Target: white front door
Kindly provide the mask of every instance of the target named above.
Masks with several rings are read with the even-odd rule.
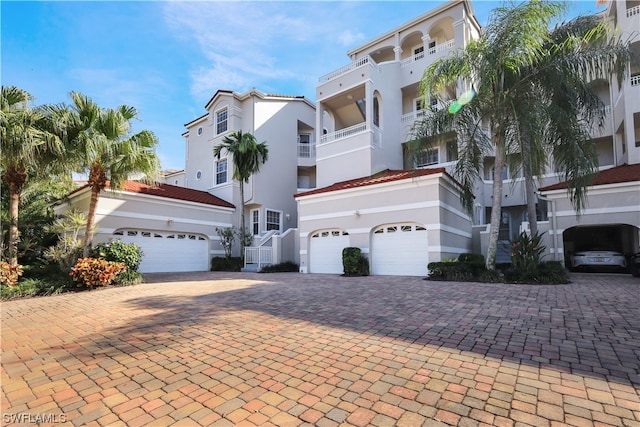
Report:
[[[427,276],[428,250],[427,230],[421,225],[408,223],[410,224],[392,224],[378,227],[373,231],[371,249],[371,275],[392,275]]]

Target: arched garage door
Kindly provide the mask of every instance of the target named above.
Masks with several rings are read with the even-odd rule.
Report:
[[[425,227],[417,224],[392,224],[376,227],[372,233],[371,256],[371,272],[375,275],[394,275],[427,276],[428,252],[427,231]]]
[[[347,232],[340,230],[326,230],[312,233],[310,240],[310,252],[309,256],[311,273],[343,274],[344,272],[342,261],[342,250],[350,245],[350,240]]]
[[[159,272],[209,271],[209,246],[208,241],[204,236],[196,234],[155,231],[131,230],[119,230],[114,233],[114,237],[128,243],[135,243],[143,250],[144,254],[139,270],[144,273]]]

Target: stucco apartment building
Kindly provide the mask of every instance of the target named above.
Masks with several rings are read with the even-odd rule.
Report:
[[[185,170],[172,172],[157,189],[128,188],[124,192],[103,194],[98,222],[98,240],[119,237],[142,245],[146,254],[143,271],[207,270],[210,257],[223,255],[215,228],[239,225],[239,187],[231,176],[232,158],[214,159],[212,148],[234,129],[252,133],[269,146],[269,160],[247,185],[245,219],[254,237],[254,247],[248,249],[247,260],[254,265],[291,260],[299,263],[301,273],[342,273],[342,248],[358,246],[369,260],[372,274],[427,275],[427,264],[467,252],[485,253],[488,240],[488,220],[490,216],[493,158],[485,158],[484,178],[477,186],[473,215],[466,214],[459,201],[459,186],[452,173],[458,155],[455,137],[413,161],[404,150],[413,124],[425,114],[418,87],[424,70],[437,59],[465,46],[481,32],[469,0],[452,0],[347,52],[348,64],[319,78],[315,103],[298,96],[268,95],[255,89],[243,94],[220,89],[205,106],[206,113],[185,125]],[[564,260],[572,250],[606,241],[627,254],[638,250],[640,222],[640,65],[632,64],[624,82],[593,81],[607,109],[607,123],[604,130],[593,129],[601,170],[590,189],[587,209],[577,219],[567,197],[566,186],[552,170],[541,178],[538,202],[539,229],[544,232],[547,259]],[[528,227],[522,179],[516,171],[506,170],[500,240],[504,244]],[[623,34],[632,34],[640,25],[640,1],[621,1],[609,3],[604,17]],[[469,88],[462,82],[443,96],[453,100]],[[640,42],[636,38],[631,47],[640,54]],[[502,252],[497,261],[508,261],[507,252]],[[198,254],[197,266],[188,260]],[[186,241],[179,250],[173,244]]]

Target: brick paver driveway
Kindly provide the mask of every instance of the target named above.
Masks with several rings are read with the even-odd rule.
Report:
[[[417,278],[387,277],[347,278],[329,275],[196,273],[180,275],[150,276],[150,284],[2,303],[2,424],[62,422],[68,425],[339,425],[513,425],[640,426],[640,280],[627,275],[574,275],[571,285],[545,286],[429,282]]]

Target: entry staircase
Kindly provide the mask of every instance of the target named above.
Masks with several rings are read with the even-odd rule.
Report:
[[[271,265],[274,259],[273,248],[273,236],[279,234],[279,231],[275,230],[271,230],[261,234],[258,238],[254,238],[255,246],[245,247],[244,250],[244,266],[241,271],[246,272],[259,272],[263,266]]]

